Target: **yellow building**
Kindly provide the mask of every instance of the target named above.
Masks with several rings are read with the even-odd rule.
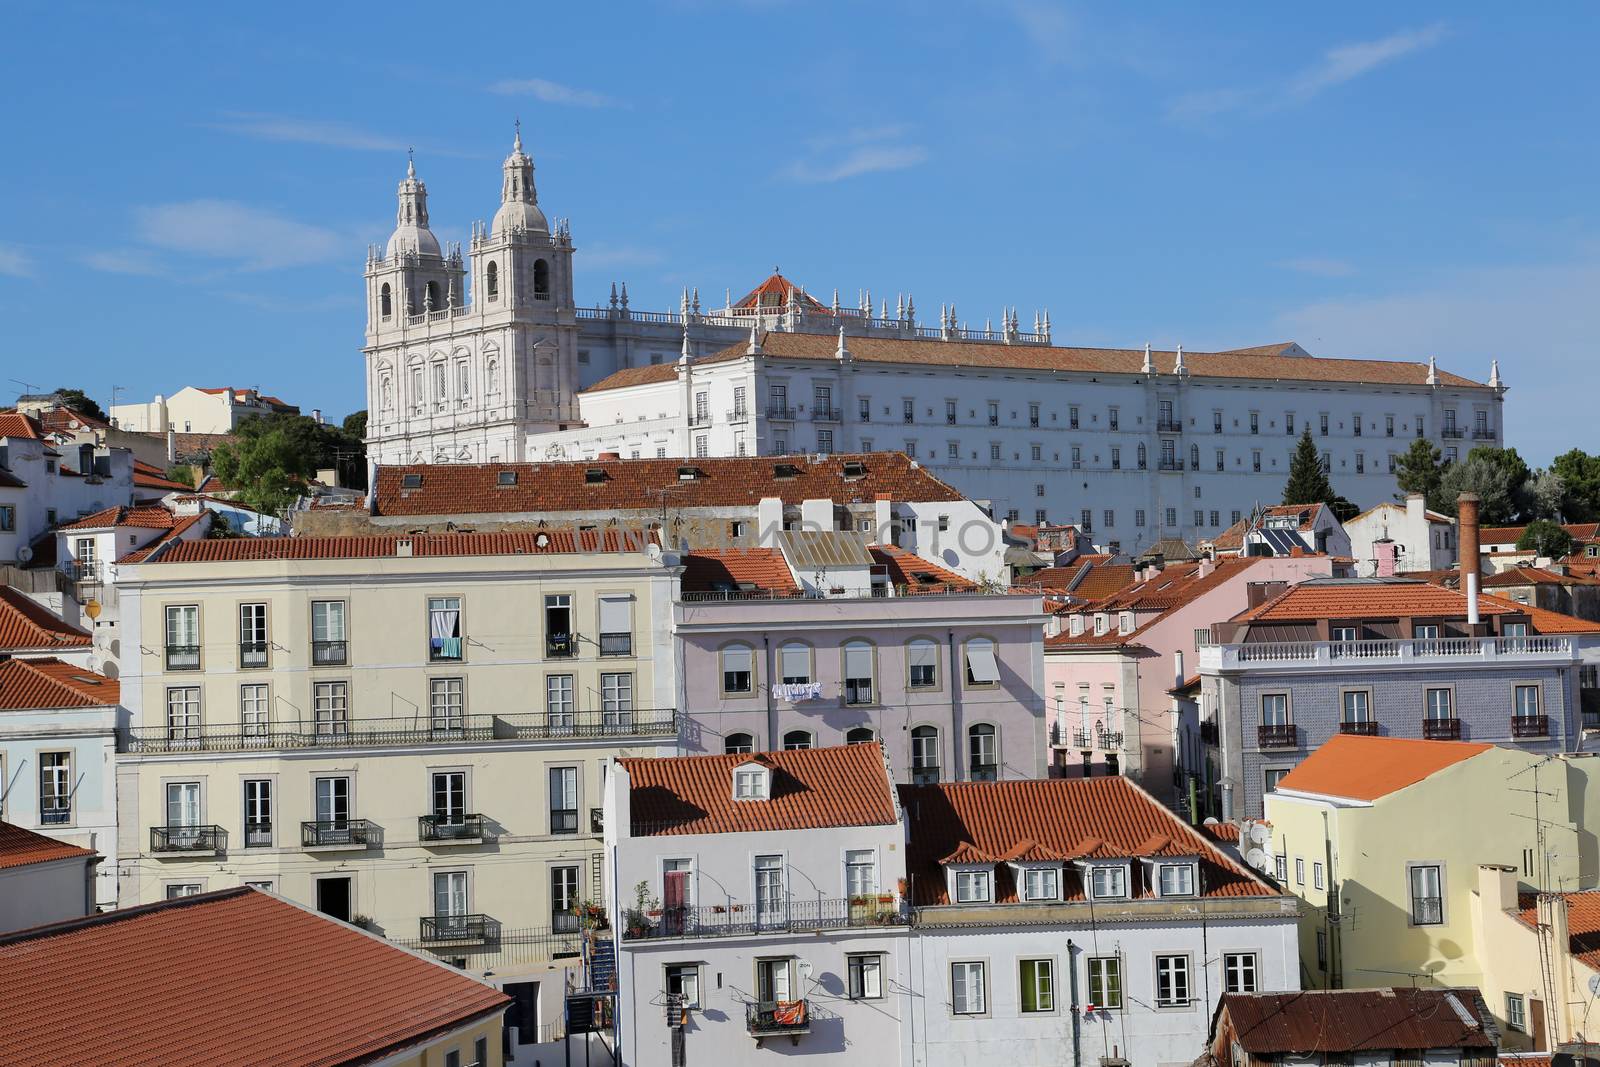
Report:
[[[131,726],[117,762],[123,905],[247,884],[266,889],[472,969],[491,970],[516,1001],[511,1020],[528,1041],[549,1030],[563,976],[550,962],[576,951],[576,904],[600,896],[602,775],[612,757],[676,752],[678,682],[669,634],[675,569],[653,545],[584,533],[529,533],[215,540],[180,543],[123,560],[119,580],[124,626],[122,693]]]
[[[1524,888],[1579,888],[1580,878],[1595,879],[1597,854],[1592,828],[1600,823],[1600,760],[1585,754],[1539,754],[1486,745],[1337,734],[1280,781],[1264,801],[1277,877],[1302,900],[1301,955],[1305,988],[1361,988],[1416,983],[1494,988],[1476,919],[1480,865],[1507,866]],[[1490,997],[1490,1006],[1504,1024],[1506,1005]]]
[[[1600,1032],[1600,891],[1522,893],[1516,868],[1488,864],[1480,868],[1473,927],[1486,974],[1481,993],[1503,1015],[1506,1025],[1503,1049],[1552,1051],[1560,1044],[1582,1045],[1586,1034],[1592,1046]]]

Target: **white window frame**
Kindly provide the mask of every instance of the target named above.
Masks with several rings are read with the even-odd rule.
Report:
[[[1097,864],[1090,867],[1090,889],[1093,899],[1125,899],[1128,895],[1128,870],[1125,864]],[[1107,879],[1103,883],[1102,876]]]
[[[993,870],[986,868],[978,868],[952,871],[953,895],[955,903],[993,903]]]
[[[1158,954],[1155,958],[1155,1004],[1158,1009],[1173,1010],[1188,1009],[1192,1002],[1192,975],[1191,960],[1189,954]]]
[[[1240,952],[1238,953],[1225,953],[1223,957],[1224,991],[1228,993],[1253,993],[1258,990],[1259,980],[1259,964],[1257,952]]]
[[[987,991],[987,960],[958,960],[950,962],[951,1011],[953,1015],[983,1016],[988,1014]]]

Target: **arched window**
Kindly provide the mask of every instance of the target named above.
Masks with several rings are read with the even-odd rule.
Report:
[[[939,733],[936,727],[925,725],[913,728],[911,735],[912,784],[936,784],[940,777]]]
[[[871,743],[876,740],[875,731],[870,727],[855,727],[846,732],[845,739],[847,745]]]
[[[1147,450],[1145,444],[1142,443],[1137,446],[1137,464],[1139,469],[1146,469],[1147,465]]]
[[[753,692],[753,656],[751,647],[743,644],[732,644],[721,650],[722,686],[724,695],[747,695]]]
[[[790,730],[783,735],[783,750],[809,749],[813,747],[813,741],[812,734],[805,730]]]
[[[787,685],[800,685],[812,682],[811,659],[811,648],[807,645],[798,641],[785,643],[780,647],[779,658],[779,668],[782,682]]]
[[[969,750],[969,778],[974,781],[995,781],[998,776],[997,734],[994,725],[981,723],[972,725],[968,730]]]
[[[534,295],[536,299],[549,299],[549,265],[545,260],[539,259],[534,262]]]
[[[440,297],[439,287],[437,281],[429,281],[426,286],[426,298],[427,310],[440,310],[443,306]]]
[[[392,294],[391,287],[388,283],[384,283],[381,289],[380,301],[381,307],[381,318],[386,320],[392,317]]]
[[[752,753],[754,746],[753,736],[746,732],[738,732],[725,735],[724,746],[724,754],[739,754]]]
[[[487,297],[490,301],[498,299],[499,289],[498,266],[496,262],[492,261],[487,264],[486,275]]]
[[[1198,445],[1192,444],[1190,450],[1190,466],[1191,470],[1198,470],[1200,465],[1200,451]]]

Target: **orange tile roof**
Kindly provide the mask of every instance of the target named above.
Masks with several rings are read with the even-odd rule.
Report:
[[[581,552],[644,552],[651,539],[641,534],[619,530],[579,531],[553,529],[480,533],[429,533],[408,536],[384,535],[203,539],[175,543],[165,552],[145,560],[156,565],[205,562],[398,558],[401,542],[410,542],[412,557],[437,557],[567,554]],[[122,562],[139,562],[132,555]]]
[[[1099,612],[1131,611],[1148,616],[1127,634],[1118,633],[1115,628],[1097,636],[1090,627],[1077,636],[1067,630],[1045,640],[1046,649],[1096,648],[1136,643],[1137,636],[1159,621],[1167,611],[1184,605],[1234,579],[1255,565],[1261,557],[1228,557],[1213,562],[1207,575],[1200,575],[1200,561],[1171,564],[1144,582],[1139,582],[1084,609]]]
[[[134,527],[156,529],[170,529],[176,520],[171,512],[159,506],[132,507],[116,505],[90,514],[58,527],[59,530],[82,530],[121,527]]]
[[[10,437],[35,440],[42,440],[44,436],[42,426],[38,420],[30,415],[13,410],[0,412],[0,438]]]
[[[868,336],[850,338],[848,346],[853,360],[862,362],[1110,374],[1141,375],[1145,355],[1142,349],[1108,349],[911,339]],[[1184,353],[1184,364],[1191,377],[1353,383],[1425,387],[1429,366],[1424,362],[1280,355],[1265,349]],[[760,337],[764,357],[834,360],[837,343],[836,335],[772,331]],[[740,342],[696,362],[706,364],[745,358],[748,342]],[[1175,351],[1151,352],[1157,374],[1172,375],[1176,361]],[[1445,387],[1488,388],[1478,382],[1441,370],[1436,378]]]
[[[813,311],[828,310],[819,302],[807,294],[799,286],[776,271],[733,305],[733,309],[752,309],[763,307],[778,310],[786,307],[792,294],[805,309]],[[775,301],[763,303],[762,297],[776,297]]]
[[[0,711],[116,706],[120,699],[120,683],[79,665],[67,663],[53,657],[35,659],[11,659],[0,661]]]
[[[133,484],[140,488],[156,488],[192,492],[192,486],[168,478],[161,469],[143,461],[135,459],[133,467]]]
[[[777,831],[896,824],[897,811],[881,744],[873,743],[836,747],[765,752],[752,754],[619,759],[631,777],[631,816],[633,836]],[[770,799],[757,801],[732,799],[734,767],[758,761],[772,770]]]
[[[71,845],[0,820],[0,870],[71,858],[96,856],[94,850]],[[0,989],[0,1000],[4,999],[4,991]],[[5,972],[0,967],[0,975]]]
[[[450,967],[277,897],[245,887],[110,912],[0,936],[0,1018],[6,1019],[6,1040],[39,1062],[118,1066],[163,1063],[208,1067],[249,1063],[297,1067],[367,1063],[498,1014],[511,1002],[503,993]]]
[[[147,544],[119,558],[118,563],[132,563],[146,560],[172,542],[181,540],[184,534],[199,523],[208,519],[208,512],[203,510],[195,514],[175,518],[171,527]]]
[[[1278,788],[1369,802],[1408,787],[1494,747],[1489,744],[1454,741],[1432,741],[1387,737],[1335,734],[1279,781]]]
[[[1362,618],[1466,618],[1466,595],[1458,590],[1411,580],[1313,580],[1288,587],[1282,594],[1234,617],[1233,622],[1267,622]],[[1489,595],[1479,595],[1480,616],[1511,614],[1527,616],[1535,633],[1547,634],[1600,632],[1600,624]]]
[[[1530,566],[1512,566],[1499,573],[1483,577],[1479,588],[1512,588],[1533,585],[1554,585],[1571,586],[1600,584],[1600,580],[1590,575],[1578,574],[1557,574],[1547,569]]]
[[[1212,1037],[1224,1016],[1231,1025],[1234,1039],[1252,1059],[1277,1060],[1280,1054],[1337,1053],[1371,1050],[1450,1050],[1452,1061],[1469,1058],[1460,1054],[1463,1049],[1498,1049],[1498,1036],[1492,1016],[1476,988],[1394,988],[1378,989],[1323,990],[1225,995],[1218,1006]],[[1450,997],[1476,1020],[1467,1023],[1449,1002]]]
[[[1571,953],[1581,962],[1593,970],[1600,971],[1600,889],[1560,894],[1567,903]],[[1536,928],[1539,921],[1536,894],[1519,894],[1519,917],[1525,924]]]
[[[957,855],[1003,857],[1025,842],[1055,855],[1075,857],[1128,858],[1139,856],[1192,856],[1201,858],[1203,891],[1207,897],[1275,896],[1277,891],[1219,849],[1126,778],[1115,776],[1101,778],[1000,781],[898,787],[910,830],[907,860],[919,906],[949,904],[942,864]],[[1002,867],[996,878],[996,901],[1015,901],[1015,887],[1007,870]]]
[[[13,653],[24,650],[58,650],[87,647],[93,642],[88,633],[67,623],[18,589],[0,584],[0,652]]]
[[[1236,823],[1223,822],[1203,823],[1199,828],[1202,834],[1219,843],[1238,845],[1241,834],[1240,827]]]
[[[715,591],[732,591],[747,586],[778,592],[797,593],[799,588],[780,550],[765,548],[748,549],[698,550],[683,557],[685,569],[681,582],[683,590],[696,592]]]
[[[975,590],[976,583],[950,570],[895,545],[869,546],[868,551],[875,563],[887,567],[889,583],[897,586]]]
[[[797,505],[807,499],[830,499],[839,504],[875,502],[881,494],[902,503],[963,500],[962,494],[901,453],[836,454],[819,459],[810,456],[611,460],[507,464],[458,464],[379,467],[377,479],[377,515],[403,516],[646,510],[659,513],[664,501],[669,508],[754,506],[764,497],[780,497],[786,505]],[[516,485],[499,485],[500,472],[516,472]],[[861,463],[865,473],[847,477],[846,463]],[[408,475],[421,476],[420,487],[406,489],[402,483]],[[589,470],[604,471],[603,481],[588,482]],[[700,471],[700,477],[680,478],[680,468]],[[777,476],[778,467],[793,468],[793,476]]]
[[[1479,532],[1481,545],[1486,546],[1497,544],[1515,544],[1526,531],[1527,526],[1483,526]],[[1600,523],[1568,523],[1561,526],[1575,541],[1584,542],[1600,540]]]

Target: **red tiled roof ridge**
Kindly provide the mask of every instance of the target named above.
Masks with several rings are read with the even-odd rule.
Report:
[[[12,658],[0,661],[0,711],[12,711],[116,706],[120,700],[120,683],[88,668],[52,657],[37,658]]]
[[[36,864],[96,855],[95,850],[73,845],[0,819],[0,869],[9,869]],[[4,943],[5,933],[0,931],[0,943]]]
[[[1488,743],[1341,734],[1332,735],[1278,782],[1279,790],[1371,802],[1405,789],[1496,747]]]
[[[157,505],[113,505],[59,526],[58,530],[77,530],[110,528],[123,526],[158,529],[170,528],[176,520],[171,511]]]
[[[124,557],[120,562],[163,564],[244,561],[276,561],[529,555],[550,555],[597,552],[644,553],[656,538],[643,532],[609,528],[590,531],[554,528],[545,530],[403,534],[397,533],[350,535],[254,537],[179,541],[157,556],[142,550]],[[410,542],[411,557],[398,553],[400,542]],[[186,516],[195,521],[201,516]]]
[[[0,650],[11,651],[25,649],[63,649],[89,646],[93,641],[89,633],[64,621],[27,595],[12,586],[0,585]]]

